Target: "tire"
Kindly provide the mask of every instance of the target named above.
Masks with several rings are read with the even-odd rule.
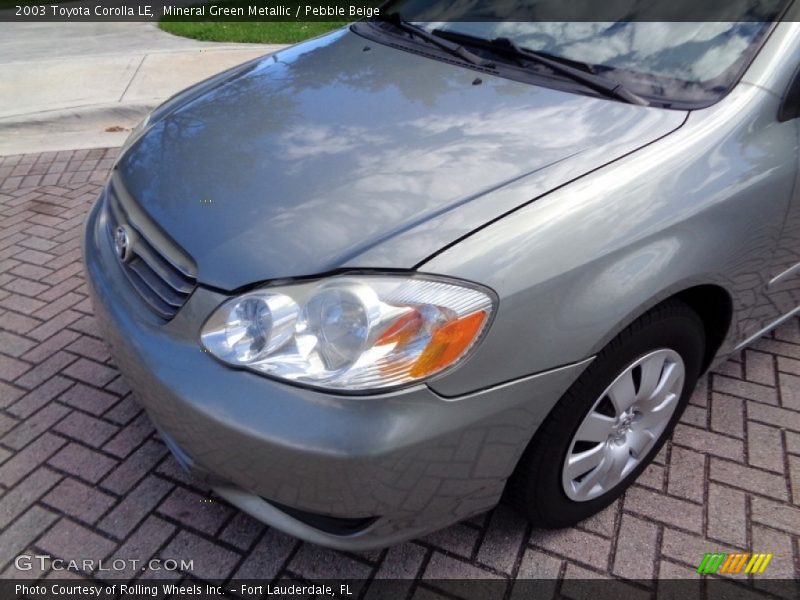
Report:
[[[570,526],[600,511],[616,500],[649,464],[671,434],[691,395],[701,371],[705,347],[704,327],[700,318],[688,305],[677,300],[669,300],[640,317],[609,343],[562,397],[534,435],[506,486],[504,500],[539,528],[560,528]],[[627,411],[621,411],[628,399],[639,397]],[[599,456],[601,462],[586,473],[580,474],[587,466],[596,462]],[[603,437],[610,426],[609,438]]]

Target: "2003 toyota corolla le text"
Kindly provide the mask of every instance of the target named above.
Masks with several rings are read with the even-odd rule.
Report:
[[[276,528],[324,545],[352,549],[386,546],[491,509],[503,497],[539,527],[566,527],[609,505],[642,472],[674,428],[700,373],[785,317],[799,304],[800,194],[797,190],[800,29],[790,22],[661,23],[514,23],[432,18],[436,3],[392,2],[384,18],[365,21],[223,73],[178,95],[153,112],[129,138],[105,190],[88,217],[85,239],[86,264],[94,305],[117,362],[176,458],[232,503]]]

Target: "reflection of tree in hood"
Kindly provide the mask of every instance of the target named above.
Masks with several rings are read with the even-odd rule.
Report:
[[[288,49],[256,63],[250,68],[181,107],[151,128],[125,166],[133,179],[150,181],[149,189],[160,188],[159,176],[169,177],[169,170],[158,167],[178,156],[195,164],[196,170],[208,169],[207,154],[201,151],[187,153],[185,144],[202,145],[201,139],[213,140],[213,151],[225,154],[227,160],[236,160],[242,168],[258,172],[263,162],[281,160],[283,156],[275,147],[265,147],[265,137],[257,134],[262,131],[272,139],[294,140],[299,143],[318,142],[325,131],[309,132],[309,128],[318,128],[308,115],[336,110],[363,110],[362,106],[353,106],[354,101],[364,101],[388,91],[399,102],[434,109],[442,96],[459,92],[464,89],[463,70],[446,68],[439,71],[447,76],[425,79],[423,86],[420,81],[420,63],[430,63],[431,59],[423,57],[393,61],[389,70],[372,60],[373,52],[362,51],[364,47],[376,47],[380,45],[344,32],[333,34],[312,42]],[[499,85],[496,91],[502,95],[521,93],[517,85]],[[236,181],[225,181],[224,173],[220,173],[219,185],[224,185],[227,193],[235,192]],[[295,146],[286,158],[298,158],[299,151]],[[366,111],[362,116],[367,123],[371,115]],[[335,119],[326,119],[331,127],[336,125]],[[350,130],[350,134],[363,136],[365,133]],[[349,131],[338,130],[340,137]]]
[[[348,151],[367,144],[377,156],[393,146],[392,141],[370,131],[370,123],[374,129],[397,126],[392,122],[374,123],[385,101],[419,107],[415,112],[426,113],[435,108],[440,97],[465,87],[464,72],[426,59],[382,47],[384,51],[405,56],[383,71],[373,58],[377,52],[363,52],[363,47],[375,44],[348,32],[336,33],[268,57],[168,114],[153,125],[119,165],[133,196],[152,213],[168,213],[172,219],[199,219],[195,200],[210,198],[215,211],[235,207],[244,222],[256,222],[263,217],[258,197],[269,203],[272,222],[292,221],[298,234],[287,241],[297,247],[284,247],[284,252],[303,254],[305,243],[304,227],[313,229],[314,236],[335,236],[342,227],[349,227],[366,207],[341,205],[334,220],[323,226],[317,222],[324,213],[315,203],[327,203],[336,187],[349,187],[359,175],[358,153]],[[426,79],[420,86],[419,65],[442,65],[442,71],[453,76]],[[214,220],[200,219],[195,229],[197,235],[211,235],[205,228],[214,226]],[[366,109],[366,102],[377,102],[375,114]],[[316,172],[325,173],[325,178],[311,176]]]
[[[122,181],[145,212],[197,261],[201,282],[208,272],[214,280],[245,283],[241,265],[272,265],[282,275],[316,272],[337,266],[379,241],[409,228],[586,150],[599,140],[626,145],[672,127],[677,117],[669,111],[656,111],[483,74],[471,69],[392,48],[345,30],[252,63],[219,85],[198,89],[194,98],[159,118],[120,161]],[[483,84],[473,85],[479,75]]]

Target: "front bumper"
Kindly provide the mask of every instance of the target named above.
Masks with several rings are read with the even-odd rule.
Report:
[[[223,497],[255,517],[290,534],[326,546],[351,550],[383,547],[443,527],[493,507],[532,434],[561,395],[587,365],[587,361],[456,398],[442,398],[424,385],[372,397],[347,397],[299,388],[222,365],[202,350],[198,341],[199,327],[226,296],[199,286],[173,320],[162,325],[132,289],[111,249],[105,229],[106,216],[102,197],[88,215],[84,243],[87,279],[96,315],[121,371],[180,463],[203,477]],[[316,527],[294,511],[352,520],[363,519],[368,525],[358,531],[339,535]]]

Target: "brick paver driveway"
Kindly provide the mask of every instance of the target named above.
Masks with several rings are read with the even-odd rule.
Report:
[[[0,573],[5,577],[43,573],[16,571],[13,558],[22,552],[45,553],[64,558],[193,558],[195,577],[402,577],[423,591],[419,580],[444,577],[520,578],[613,576],[632,580],[690,577],[705,551],[761,551],[775,554],[764,576],[791,578],[800,573],[800,325],[796,319],[703,379],[672,441],[621,502],[574,529],[555,532],[532,531],[520,518],[503,508],[419,540],[386,550],[356,554],[334,552],[301,542],[263,526],[217,499],[186,477],[172,459],[117,372],[96,329],[81,270],[80,239],[84,214],[97,195],[112,163],[114,150],[91,150],[0,158],[0,494]],[[633,581],[622,584],[645,591],[652,582]],[[739,575],[745,586],[757,584]]]

